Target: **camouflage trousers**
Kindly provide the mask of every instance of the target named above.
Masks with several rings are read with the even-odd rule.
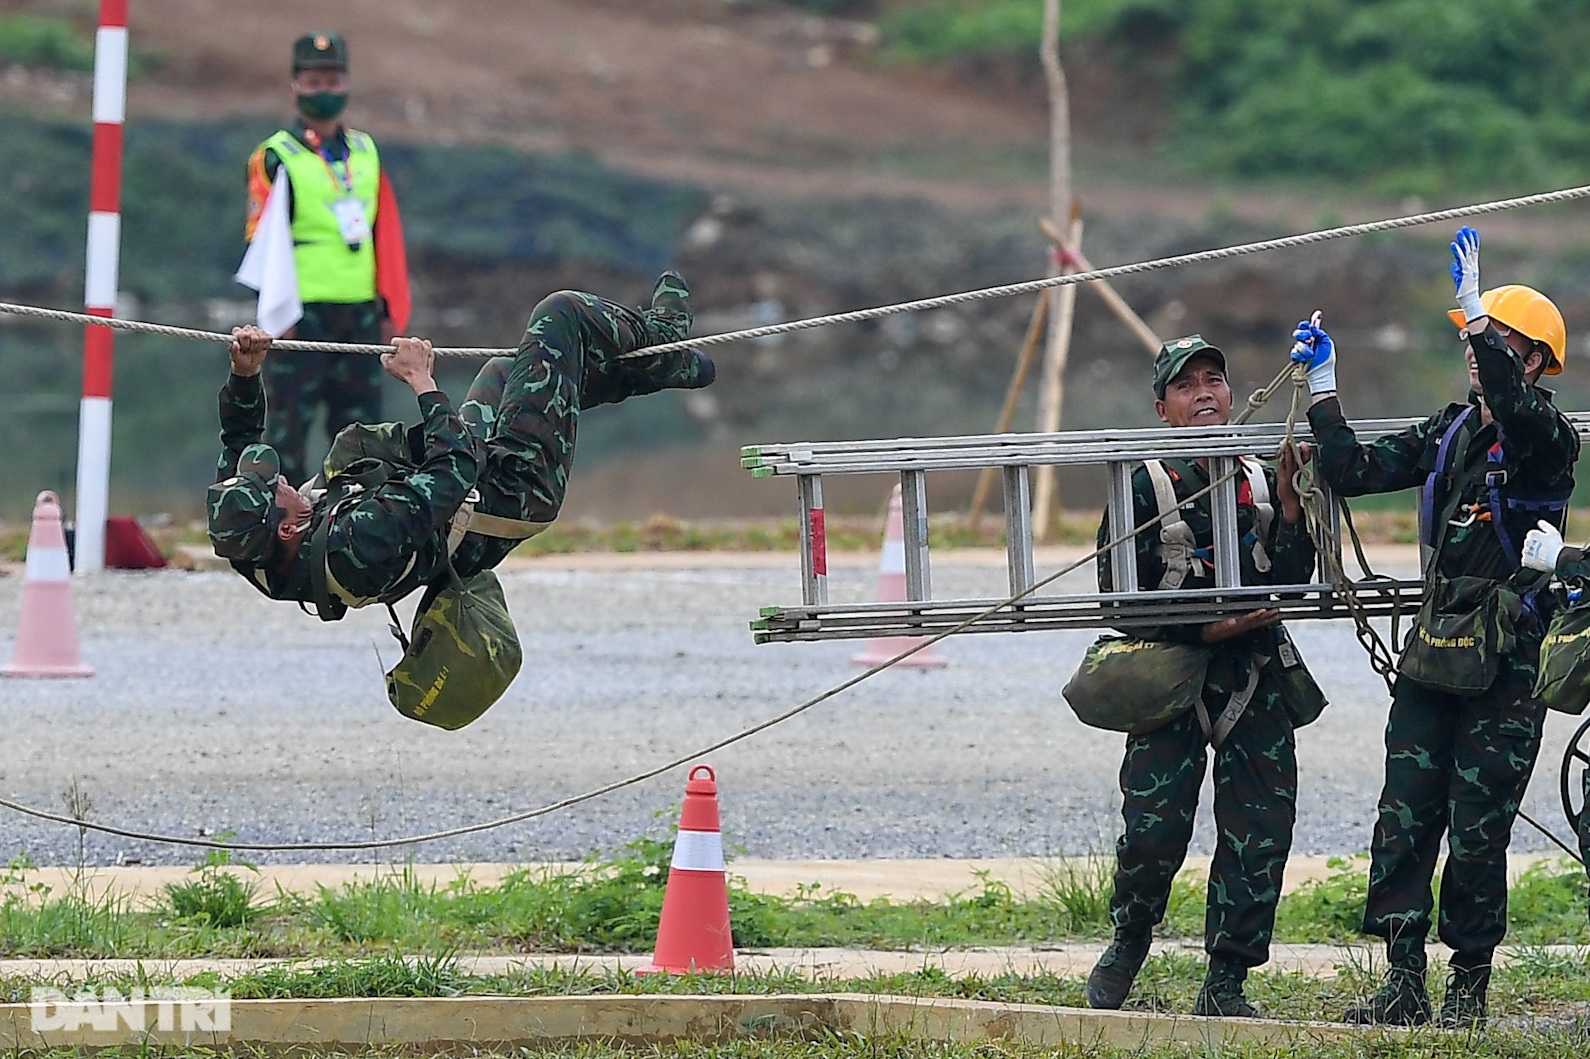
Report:
[[[376,423],[382,419],[381,381],[384,373],[378,356],[328,354],[299,351],[274,351],[265,360],[263,372],[270,410],[264,440],[279,453],[282,474],[295,485],[304,482],[314,470],[306,465],[306,440],[319,408],[324,408],[327,438],[351,423]],[[292,338],[308,341],[375,343],[381,342],[379,308],[376,302],[350,304],[306,303]]]
[[[1297,772],[1293,726],[1281,702],[1279,684],[1265,672],[1246,711],[1214,753],[1214,809],[1216,844],[1207,891],[1204,946],[1208,952],[1247,968],[1266,962],[1296,814]],[[1210,748],[1196,717],[1191,711],[1164,727],[1128,739],[1120,776],[1125,828],[1117,843],[1111,916],[1116,932],[1146,934],[1164,918],[1173,879],[1185,861]],[[1211,717],[1224,708],[1233,688],[1246,685],[1249,663],[1238,652],[1216,652],[1202,698]]]
[[[618,361],[617,356],[648,346],[683,340],[692,322],[684,281],[669,272],[660,282],[650,310],[638,311],[582,291],[562,291],[544,298],[533,310],[524,336],[514,356],[494,358],[479,371],[459,412],[468,430],[484,440],[485,462],[477,487],[482,511],[503,517],[540,522],[553,522],[562,505],[573,460],[579,415],[585,409],[668,388],[700,388],[714,381],[712,361],[695,349]],[[518,542],[470,534],[454,557],[455,568],[464,575],[495,566]]]
[[[1439,938],[1460,953],[1488,956],[1507,932],[1507,853],[1513,824],[1541,744],[1545,709],[1530,696],[1537,671],[1535,655],[1527,649],[1503,657],[1497,681],[1481,696],[1460,696],[1432,690],[1405,678],[1396,682],[1385,733],[1386,771],[1372,841],[1369,885],[1363,930],[1386,940],[1391,957],[1422,947],[1429,933],[1434,902],[1431,885],[1443,834],[1449,847],[1440,892]]]

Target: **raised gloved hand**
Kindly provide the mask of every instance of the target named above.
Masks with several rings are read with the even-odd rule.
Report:
[[[1309,388],[1312,395],[1335,392],[1337,388],[1335,370],[1334,343],[1330,336],[1313,319],[1299,322],[1293,334],[1294,344],[1290,360],[1306,366]]]
[[[1522,552],[1522,565],[1528,568],[1549,573],[1554,573],[1557,559],[1564,547],[1564,541],[1558,529],[1548,521],[1540,520],[1535,529],[1530,530],[1525,537]]]
[[[1465,226],[1457,231],[1455,239],[1450,245],[1454,261],[1449,268],[1455,284],[1456,302],[1466,319],[1471,321],[1487,315],[1480,300],[1480,235],[1475,229]]]

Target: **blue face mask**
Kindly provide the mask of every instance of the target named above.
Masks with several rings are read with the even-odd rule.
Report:
[[[347,92],[317,92],[297,95],[297,106],[300,113],[311,120],[330,120],[339,116],[345,107],[348,97]]]

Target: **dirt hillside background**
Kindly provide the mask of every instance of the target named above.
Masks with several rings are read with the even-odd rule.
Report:
[[[387,144],[435,144],[589,156],[615,169],[699,191],[701,207],[679,230],[672,261],[693,280],[701,333],[1029,279],[1048,267],[1035,220],[1047,207],[1048,111],[1041,82],[1007,72],[936,72],[880,63],[872,25],[810,16],[782,3],[714,0],[360,0],[222,4],[207,0],[131,0],[131,44],[148,61],[131,89],[128,121],[284,120],[290,113],[286,56],[293,36],[312,29],[338,29],[350,40],[353,80],[349,119]],[[567,510],[573,515],[640,518],[654,511],[706,517],[788,513],[793,490],[752,480],[737,468],[738,445],[760,441],[977,432],[991,427],[1032,302],[1008,300],[858,328],[828,329],[754,347],[719,347],[720,382],[702,395],[669,395],[591,417]],[[1343,383],[1371,415],[1423,412],[1450,381],[1399,376],[1400,359],[1438,336],[1446,232],[1429,231],[1130,279],[1120,289],[1163,336],[1203,331],[1231,351],[1244,385],[1268,377],[1289,322],[1321,306],[1344,348],[1365,350],[1361,373]],[[1161,165],[1162,100],[1075,47],[1065,55],[1073,96],[1076,178],[1093,262],[1108,265],[1446,204],[1376,201],[1346,187],[1306,193],[1225,186]],[[414,328],[450,344],[512,345],[530,299],[557,286],[584,286],[640,301],[650,278],[635,271],[548,266],[475,268],[421,254],[414,263],[419,302]],[[1149,422],[1145,354],[1092,297],[1080,298],[1065,424],[1079,427]],[[0,80],[0,103],[63,116],[87,112],[88,79],[9,69]],[[1486,221],[1499,269],[1568,239],[1556,219],[1518,215]],[[886,485],[867,480],[834,483],[827,498],[834,509],[874,510]],[[3,9],[64,13],[91,25],[94,5],[80,0],[4,0]],[[969,490],[966,480],[945,480],[934,496],[952,504]],[[1068,502],[1091,504],[1094,490],[1084,476],[1067,493]],[[1590,306],[1568,305],[1571,331],[1590,315]],[[1031,395],[1019,425],[1031,427]]]

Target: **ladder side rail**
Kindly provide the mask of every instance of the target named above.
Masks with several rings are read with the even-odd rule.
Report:
[[[843,452],[881,452],[922,449],[935,450],[951,447],[972,447],[1100,441],[1104,442],[1191,437],[1263,438],[1285,436],[1285,423],[1256,422],[1221,426],[1181,427],[1156,426],[1046,432],[1013,432],[991,434],[924,436],[883,439],[866,439],[769,443],[742,447],[742,454],[766,456],[783,455],[793,458],[809,453],[813,458]],[[1423,420],[1418,418],[1388,418],[1351,421],[1356,433],[1374,435],[1399,431]],[[1577,428],[1590,429],[1590,412],[1564,413]],[[1295,432],[1300,438],[1308,435],[1307,423],[1299,423]]]
[[[794,461],[819,460],[847,454],[884,454],[910,451],[936,453],[967,449],[1042,446],[1066,446],[1074,444],[1131,442],[1214,438],[1268,440],[1284,437],[1284,423],[1252,423],[1235,426],[1186,428],[1133,428],[1043,433],[1018,433],[845,441],[766,444],[742,447],[743,456]],[[1367,440],[1384,434],[1397,432],[1421,420],[1407,419],[1379,419],[1353,422],[1354,430]],[[1577,430],[1590,441],[1590,412],[1566,413]],[[1309,436],[1305,425],[1296,434],[1302,440]]]
[[[1032,537],[1030,467],[1026,465],[1004,466],[1002,475],[1006,533],[1007,566],[1010,592],[1014,595],[1024,592],[1036,583]]]
[[[820,475],[809,474],[798,477],[800,541],[803,601],[807,606],[828,604],[827,577],[827,550],[826,527]]]
[[[1308,582],[1285,585],[1253,585],[1219,588],[1164,590],[1143,590],[1130,594],[1130,600],[1114,591],[1029,596],[1022,602],[1045,606],[1102,605],[1119,612],[1184,605],[1231,605],[1252,610],[1254,602],[1311,596],[1333,596],[1333,586],[1324,582]],[[771,612],[785,615],[902,614],[926,613],[943,607],[988,608],[1003,601],[997,598],[957,598],[953,599],[861,602],[767,608]],[[1383,576],[1374,580],[1361,582],[1371,593],[1418,590],[1423,582]]]
[[[1211,498],[1211,510],[1215,582],[1217,587],[1224,588],[1241,586],[1241,573],[1237,519],[1237,477],[1227,477],[1216,485]],[[1222,456],[1209,459],[1209,474],[1212,481],[1230,475],[1237,467],[1236,459]]]
[[[1135,526],[1135,505],[1133,499],[1131,481],[1137,462],[1116,460],[1107,464],[1109,532],[1111,538],[1119,537]],[[1118,593],[1137,593],[1139,589],[1135,539],[1129,537],[1114,544],[1109,551],[1111,566],[1113,590]]]
[[[931,579],[929,557],[929,535],[925,471],[909,470],[901,472],[901,493],[905,564],[906,595],[908,600],[929,600],[931,596]]]

